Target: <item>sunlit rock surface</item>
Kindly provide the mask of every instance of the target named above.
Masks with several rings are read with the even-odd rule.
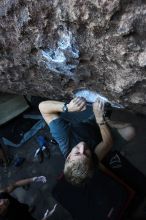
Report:
[[[145,102],[146,100],[146,0],[82,0],[30,0],[0,0],[0,91],[24,94],[29,94],[51,98],[60,99],[71,95],[73,90],[83,87],[97,91],[108,99],[121,104],[130,109],[144,113],[146,112]]]

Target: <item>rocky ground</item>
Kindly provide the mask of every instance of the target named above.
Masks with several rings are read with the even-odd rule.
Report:
[[[63,159],[57,146],[53,144],[49,143],[49,132],[47,128],[45,128],[40,131],[26,143],[21,147],[16,149],[16,148],[8,147],[8,155],[12,158],[12,162],[8,168],[0,168],[0,181],[1,187],[20,179],[27,178],[35,176],[41,176],[43,175],[47,177],[47,183],[45,184],[38,183],[34,183],[27,188],[19,188],[14,191],[13,195],[17,197],[21,201],[28,204],[37,206],[35,208],[34,217],[35,215],[37,219],[41,219],[46,209],[53,209],[55,202],[51,196],[51,191],[56,181],[62,170],[63,166]],[[34,159],[34,155],[36,150],[38,146],[38,143],[36,139],[40,135],[47,136],[51,155],[50,160],[46,155],[42,164],[36,159]],[[14,162],[16,157],[25,157],[26,160],[24,162],[20,167],[15,167]],[[61,216],[56,219],[61,219],[63,218]]]

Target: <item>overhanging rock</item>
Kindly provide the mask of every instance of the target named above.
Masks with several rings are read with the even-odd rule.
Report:
[[[5,92],[24,94],[28,94],[56,99],[63,99],[68,96],[72,96],[72,91],[78,88],[84,87],[98,92],[109,99],[124,106],[129,109],[143,113],[146,112],[145,102],[146,98],[146,73],[145,75],[146,61],[145,55],[146,47],[146,31],[145,27],[146,23],[146,2],[142,0],[129,1],[123,0],[115,0],[111,1],[105,0],[84,1],[70,0],[65,1],[59,0],[52,1],[44,0],[35,1],[13,0],[1,0],[0,5],[0,28],[1,32],[0,37],[1,56],[0,61],[0,91]]]

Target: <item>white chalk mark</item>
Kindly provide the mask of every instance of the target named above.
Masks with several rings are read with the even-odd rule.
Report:
[[[98,99],[105,103],[110,103],[112,107],[117,108],[124,108],[124,106],[118,103],[112,102],[110,101],[105,97],[98,93],[97,92],[86,89],[80,89],[74,92],[74,94],[75,97],[83,97],[85,98],[87,102],[92,103],[93,103]]]
[[[46,50],[42,50],[41,52],[43,61],[46,65],[47,68],[57,73],[60,73],[68,75],[72,75],[74,74],[79,63],[79,59],[78,61],[79,55],[79,51],[77,48],[74,37],[73,38],[72,33],[65,28],[63,30],[59,30],[58,32],[59,36],[60,37],[58,42],[57,43],[57,47],[53,48],[49,48],[49,45],[48,48]]]

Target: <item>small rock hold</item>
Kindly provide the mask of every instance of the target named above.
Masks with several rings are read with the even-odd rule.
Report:
[[[139,104],[142,103],[140,104],[145,103],[146,97],[144,93],[143,95],[139,92],[135,92],[137,93],[133,93],[130,98],[131,103],[138,104]]]
[[[140,54],[138,58],[139,63],[140,67],[146,67],[146,51],[145,51],[141,53]]]

